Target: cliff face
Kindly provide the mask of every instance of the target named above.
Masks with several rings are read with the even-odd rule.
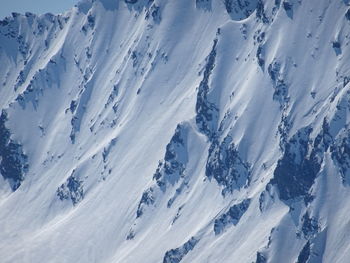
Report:
[[[58,15],[13,14],[0,22],[0,252],[2,262],[270,262],[346,262],[349,257],[350,179],[350,141],[349,122],[350,100],[350,7],[348,1],[254,0],[179,0],[175,1],[145,0],[84,0],[65,13]]]

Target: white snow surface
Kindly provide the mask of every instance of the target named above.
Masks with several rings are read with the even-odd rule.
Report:
[[[308,239],[312,244],[309,262],[346,263],[350,257],[350,185],[343,182],[340,170],[329,148],[324,154],[320,170],[310,190],[314,198],[309,204],[296,200],[291,204],[280,200],[276,186],[272,186],[264,210],[259,209],[260,196],[266,189],[282,156],[280,127],[285,128],[288,140],[302,128],[308,126],[313,128],[310,138],[314,139],[321,130],[324,118],[332,120],[343,103],[347,107],[350,84],[343,85],[345,76],[350,76],[350,22],[345,15],[348,9],[347,1],[333,0],[288,1],[293,7],[292,17],[283,6],[284,0],[277,9],[275,0],[249,1],[263,3],[269,22],[263,23],[255,10],[242,19],[227,13],[224,1],[167,0],[139,1],[134,4],[116,0],[83,0],[64,14],[55,15],[13,14],[0,25],[0,108],[9,114],[6,126],[11,132],[11,139],[21,144],[28,159],[29,167],[19,188],[13,192],[7,180],[0,176],[0,262],[119,262],[142,263],[165,262],[165,252],[180,247],[194,236],[198,243],[181,258],[181,262],[236,262],[249,263],[257,261],[257,252],[263,253],[268,262],[295,262]],[[229,133],[240,156],[250,166],[249,183],[222,196],[223,187],[213,178],[208,178],[205,172],[211,140],[196,125],[196,108],[197,94],[215,38],[217,42],[215,62],[209,78],[208,99],[218,107],[217,127],[221,124],[220,142]],[[184,174],[174,181],[168,182],[164,191],[157,187],[154,175],[178,124],[182,127],[185,142],[178,159],[185,164]],[[219,236],[213,232],[215,219],[232,206],[250,198],[250,205],[237,224],[228,226]],[[61,200],[56,191],[73,174],[81,181],[84,196],[74,205],[70,198]],[[274,61],[280,64],[279,76],[288,85],[288,95],[274,100],[274,84],[267,69]],[[302,218],[306,211],[318,220],[319,232],[309,239],[300,234]],[[137,218],[136,212],[143,193],[151,187],[155,190],[155,204],[146,205],[142,215]],[[331,126],[331,132],[335,135],[348,129],[349,113],[348,107]],[[260,67],[256,54],[259,46],[263,49],[264,65]],[[289,128],[283,126],[283,117],[288,118]],[[257,38],[262,32],[266,35],[260,43]],[[174,201],[169,208],[166,203],[175,195]],[[160,16],[151,16],[156,6]],[[341,43],[340,53],[333,43]],[[71,111],[72,100],[77,104]],[[182,191],[176,191],[182,183]],[[133,237],[127,238],[132,231]]]

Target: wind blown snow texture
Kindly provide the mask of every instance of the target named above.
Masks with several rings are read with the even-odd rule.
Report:
[[[345,0],[324,1],[280,0],[175,0],[83,0],[70,10],[60,15],[13,14],[0,22],[0,237],[1,262],[241,262],[310,262],[347,262],[350,255],[350,126],[350,2]]]

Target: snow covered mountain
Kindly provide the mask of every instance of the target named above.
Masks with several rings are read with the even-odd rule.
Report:
[[[128,262],[132,263],[223,262],[287,263],[350,262],[350,0],[82,0],[78,5],[61,15],[13,14],[0,22],[0,262]]]

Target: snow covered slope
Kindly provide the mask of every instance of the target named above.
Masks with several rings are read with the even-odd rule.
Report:
[[[349,262],[350,248],[350,2],[346,0],[245,0],[82,0],[78,5],[62,15],[13,14],[0,22],[0,262],[162,262],[166,263],[191,262],[294,263]]]

